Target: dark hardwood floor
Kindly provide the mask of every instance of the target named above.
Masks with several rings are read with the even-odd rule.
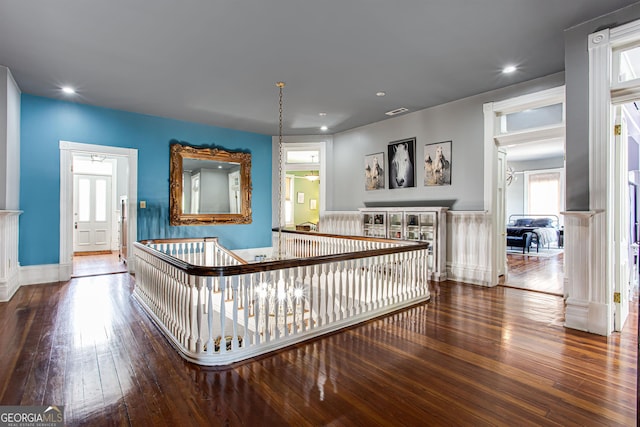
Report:
[[[494,425],[515,426],[538,425],[635,425],[636,417],[637,310],[635,306],[623,332],[604,337],[563,328],[563,298],[552,295],[504,287],[485,288],[446,281],[435,288],[432,301],[226,370],[203,369],[183,361],[130,297],[133,281],[127,273],[74,279],[66,283],[22,287],[9,303],[0,303],[0,405],[63,405],[67,425],[202,426],[232,425],[263,426],[355,426]]]
[[[564,268],[563,253],[559,253],[548,257],[539,257],[534,255],[522,254],[507,254],[507,274],[499,280],[502,285],[523,289],[533,290],[562,296],[564,288]]]
[[[73,256],[73,272],[72,277],[82,277],[107,274],[122,273],[127,271],[127,266],[125,262],[121,261],[117,252],[113,252],[108,254],[97,254],[81,255],[77,254]]]

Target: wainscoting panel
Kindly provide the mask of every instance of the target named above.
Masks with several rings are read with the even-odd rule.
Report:
[[[491,216],[483,211],[447,211],[447,269],[448,279],[485,286],[491,286],[491,251]]]
[[[19,288],[19,276],[18,247],[19,216],[22,211],[12,211],[2,210],[0,213],[0,301],[8,301]]]
[[[605,229],[605,216],[603,211],[574,211],[562,213],[565,217],[565,242],[565,291],[566,303],[565,326],[569,328],[581,330],[607,336],[611,329],[608,323],[608,307],[605,288],[606,276],[604,271],[606,250],[601,243],[605,240],[601,237]]]
[[[362,218],[359,211],[325,211],[320,217],[319,231],[323,233],[342,235],[350,235],[359,236],[363,235],[362,222]]]

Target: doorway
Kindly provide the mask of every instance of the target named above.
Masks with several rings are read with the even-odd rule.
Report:
[[[289,137],[283,145],[282,156],[282,170],[283,178],[280,184],[280,190],[282,195],[281,208],[283,227],[305,231],[318,231],[322,213],[326,208],[325,203],[326,185],[326,166],[323,160],[326,158],[327,140],[314,140],[310,137]],[[274,228],[277,224],[279,215],[277,206],[278,194],[278,184],[277,179],[273,182],[274,206]],[[277,142],[274,138],[274,170],[279,170],[277,147]]]
[[[68,280],[72,277],[134,271],[134,259],[124,263],[120,253],[122,248],[130,247],[137,234],[136,214],[137,194],[137,150],[124,148],[60,141],[60,267],[59,276],[61,281]],[[120,212],[122,208],[120,200],[126,200],[126,210],[129,216],[127,227],[122,228]],[[84,199],[79,195],[83,190],[86,194]],[[83,169],[82,162],[87,169]]]
[[[485,104],[485,168],[495,171],[485,187],[486,209],[493,213],[492,270],[493,283],[563,295],[563,264],[561,235],[564,221],[560,214],[564,209],[564,169],[565,95],[563,86],[494,103]],[[548,257],[560,257],[548,263]],[[554,197],[548,197],[552,192],[555,188]]]

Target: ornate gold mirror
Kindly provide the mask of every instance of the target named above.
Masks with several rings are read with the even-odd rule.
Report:
[[[252,222],[251,209],[251,153],[231,152],[217,148],[200,148],[172,143],[170,151],[170,225],[179,225],[247,224]]]

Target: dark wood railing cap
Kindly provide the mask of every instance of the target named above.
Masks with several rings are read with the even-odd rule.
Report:
[[[211,237],[196,239],[153,239],[134,242],[134,247],[160,259],[190,275],[199,276],[213,276],[220,277],[247,274],[291,268],[345,261],[428,249],[428,244],[424,242],[354,236],[347,236],[289,230],[282,230],[283,233],[299,234],[301,238],[315,236],[363,241],[396,244],[392,247],[310,257],[292,258],[277,260],[270,260],[252,263],[245,263],[240,265],[218,266],[201,266],[192,264],[161,252],[147,245],[151,244],[174,243],[191,243],[207,241],[215,241],[218,247],[236,259],[240,258],[219,244],[216,237]]]

